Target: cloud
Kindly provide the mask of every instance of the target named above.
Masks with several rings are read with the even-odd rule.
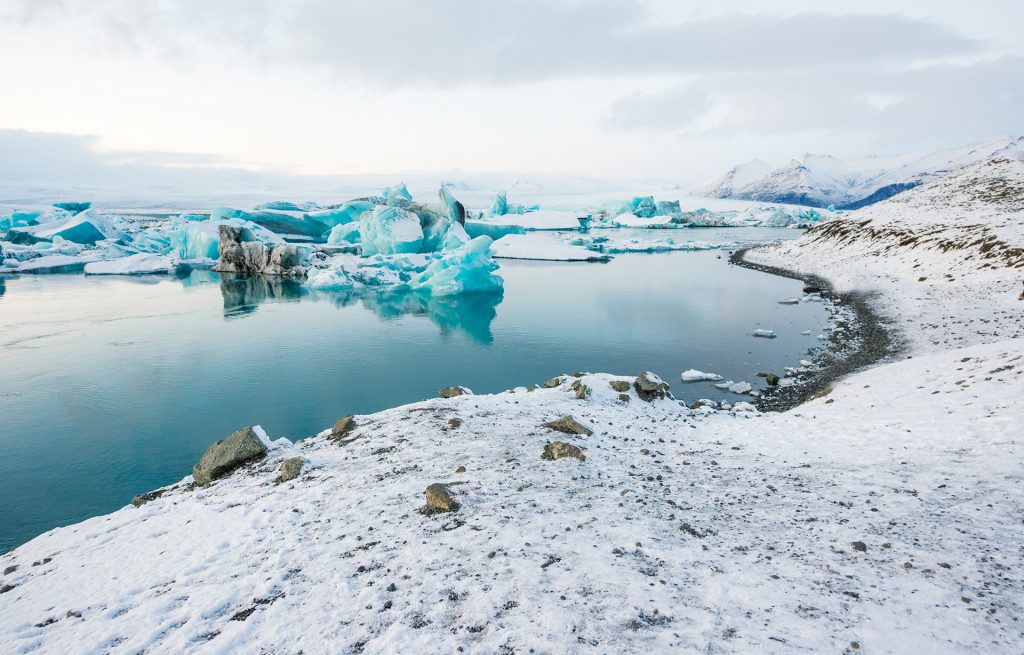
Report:
[[[785,15],[735,14],[664,23],[643,2],[633,1],[524,0],[496,3],[462,0],[368,2],[232,0],[211,3],[204,0],[151,1],[97,0],[87,3],[39,2],[29,0],[7,19],[49,26],[61,22],[107,35],[90,41],[165,57],[190,59],[196,65],[209,65],[208,53],[215,52],[269,66],[284,65],[312,66],[337,77],[387,87],[416,86],[450,87],[530,82],[563,78],[794,70],[857,62],[881,62],[958,55],[980,51],[981,44],[938,23],[895,14],[875,15],[807,13]]]
[[[905,146],[963,142],[998,134],[1024,133],[1024,57],[1004,57],[968,65],[940,64],[900,70],[875,69],[867,66],[850,66],[820,70],[779,72],[772,75],[738,74],[706,77],[659,92],[627,95],[612,104],[606,123],[614,127],[718,136],[766,135],[811,130],[860,133],[881,141],[895,137]],[[697,125],[694,107],[718,107],[717,120],[712,124]]]

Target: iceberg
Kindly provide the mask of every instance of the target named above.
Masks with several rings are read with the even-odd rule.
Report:
[[[216,260],[219,256],[219,225],[232,225],[243,229],[242,240],[247,241],[260,241],[267,244],[283,244],[283,238],[254,223],[236,218],[231,219],[213,219],[202,221],[174,220],[168,231],[170,248],[168,254],[172,254],[183,260],[196,260],[205,259]]]
[[[631,213],[635,216],[643,218],[651,218],[657,214],[657,204],[652,196],[644,196],[640,197],[634,197],[627,205],[624,209],[627,212]]]
[[[685,383],[689,383],[705,381],[719,381],[723,379],[721,375],[711,373],[707,373],[694,369],[690,369],[681,373],[681,381]]]
[[[57,238],[85,245],[94,245],[99,241],[117,236],[116,231],[111,228],[108,222],[96,215],[89,209],[66,219],[34,226],[12,230],[15,234],[8,233],[8,239],[14,243],[29,244],[36,243],[40,241],[52,241]],[[102,228],[107,228],[106,233]]]
[[[92,206],[92,202],[58,202],[51,205],[58,209],[64,210],[73,214],[77,214],[90,209]]]
[[[503,289],[503,279],[494,273],[498,266],[491,254],[491,239],[485,235],[473,239],[458,248],[447,252],[427,265],[426,269],[411,281],[410,289],[427,291],[433,296],[450,296],[464,293],[485,292],[496,292]]]
[[[500,192],[495,195],[492,201],[489,211],[491,216],[502,216],[508,213],[508,209],[507,194],[504,192]]]
[[[145,275],[164,274],[183,275],[191,271],[191,267],[186,264],[179,263],[171,256],[144,253],[140,253],[112,260],[86,263],[84,270],[86,275]]]
[[[412,195],[408,190],[405,182],[385,188],[382,193],[383,200],[389,205],[394,204],[401,205],[412,201]]]
[[[405,209],[391,206],[377,206],[372,211],[364,213],[359,220],[359,229],[364,257],[379,254],[418,253],[423,243],[424,235],[419,216]]]
[[[487,222],[467,220],[464,226],[465,230],[470,237],[475,237],[483,235],[487,236],[496,241],[501,238],[510,234],[524,234],[527,230],[520,225],[506,224],[495,224]]]
[[[360,241],[359,222],[351,222],[339,224],[333,227],[328,235],[327,242],[328,245],[341,246],[358,244]]]
[[[310,212],[321,209],[317,203],[310,201],[302,203],[297,203],[286,201],[272,201],[255,206],[253,210],[270,210],[287,211]]]
[[[464,225],[466,217],[466,211],[464,205],[453,196],[450,185],[442,185],[439,191],[439,195],[447,218],[452,221]]]
[[[407,208],[418,217],[423,234],[420,252],[435,252],[443,249],[446,236],[450,229],[458,224],[445,215],[417,203],[410,203]]]
[[[330,229],[340,225],[357,222],[364,212],[373,210],[375,204],[367,200],[353,200],[336,206],[309,213],[307,217],[325,225]]]
[[[662,201],[660,200],[656,202],[656,215],[671,216],[681,216],[680,202],[678,200],[674,201]]]
[[[303,213],[260,210],[243,217],[276,233],[309,237],[315,239],[321,239],[331,228]]]

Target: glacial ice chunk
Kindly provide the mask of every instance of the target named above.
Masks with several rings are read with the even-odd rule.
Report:
[[[52,204],[52,206],[69,212],[72,214],[77,214],[90,209],[92,206],[92,202],[58,202]]]
[[[184,274],[191,270],[189,266],[177,262],[173,257],[146,253],[140,253],[112,260],[87,263],[83,272],[88,275],[143,275],[166,274]]]
[[[333,228],[339,225],[347,224],[357,222],[362,214],[367,211],[371,211],[375,207],[375,203],[365,200],[353,200],[342,204],[335,207],[331,207],[317,211],[311,212],[306,215],[311,219],[317,221],[325,225],[329,228]]]
[[[407,188],[405,182],[387,187],[383,190],[382,195],[385,202],[389,204],[403,204],[412,201],[412,195]]]
[[[329,231],[330,227],[312,218],[304,213],[260,210],[253,212],[246,217],[253,222],[266,228],[278,234],[285,234],[310,237],[314,239],[320,239]]]
[[[480,236],[453,250],[445,252],[441,257],[430,262],[425,270],[413,279],[410,284],[411,289],[427,291],[433,296],[448,296],[476,292],[497,292],[503,289],[503,279],[494,273],[498,266],[491,254],[490,247],[492,242],[489,237]]]
[[[752,336],[756,337],[767,338],[776,338],[777,335],[775,331],[766,329],[756,329],[752,332]]]
[[[358,244],[360,241],[359,222],[350,222],[336,225],[331,230],[327,239],[327,245],[343,245]]]
[[[722,376],[714,373],[707,373],[694,369],[685,370],[681,375],[681,380],[685,383],[690,383],[704,381],[719,381],[723,379]]]
[[[359,228],[364,257],[379,254],[414,253],[420,251],[424,236],[419,217],[415,214],[399,207],[385,206],[377,206],[372,211],[364,213],[359,220]]]
[[[654,217],[657,213],[657,204],[652,196],[644,196],[640,197],[635,197],[630,201],[626,210],[638,217],[647,218]]]
[[[508,211],[507,193],[501,192],[495,195],[492,201],[489,212],[491,216],[504,216]]]
[[[468,220],[465,224],[465,230],[471,238],[484,235],[496,240],[510,234],[523,234],[527,231],[522,226],[509,224],[495,224],[483,221],[478,221]]]
[[[219,225],[226,224],[243,228],[243,241],[260,241],[267,244],[277,244],[285,242],[281,237],[254,223],[237,218],[225,219],[198,221],[174,220],[168,230],[170,247],[169,254],[175,255],[181,260],[218,259]]]
[[[53,223],[49,223],[27,230],[37,239],[51,241],[58,237],[78,244],[94,245],[99,241],[116,236],[115,231],[111,229],[107,229],[108,235],[100,227],[108,227],[108,223],[92,213],[91,210],[86,210],[66,220]]]
[[[455,198],[449,185],[442,185],[439,191],[440,198],[447,217],[451,221],[464,225],[466,217],[466,211],[464,205]]]
[[[272,201],[255,206],[254,210],[271,210],[286,211],[309,212],[319,210],[320,206],[316,203],[311,201],[300,203],[296,203],[288,201]]]

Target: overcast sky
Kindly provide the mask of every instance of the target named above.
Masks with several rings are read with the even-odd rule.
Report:
[[[688,184],[716,176],[733,164],[757,157],[777,162],[808,151],[848,156],[929,150],[1005,134],[1024,134],[1024,3],[1015,0],[806,2],[700,2],[412,0],[0,0],[0,176],[28,170],[57,177],[102,164],[242,167],[305,174],[439,171],[544,173],[666,179]],[[29,136],[12,130],[51,133]]]

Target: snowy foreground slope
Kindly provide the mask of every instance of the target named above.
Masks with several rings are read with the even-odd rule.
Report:
[[[897,358],[833,383],[831,392],[785,413],[694,411],[668,398],[647,404],[630,387],[626,403],[609,384],[634,378],[585,374],[590,397],[578,400],[571,376],[556,388],[430,400],[355,419],[357,428],[339,441],[326,432],[294,446],[278,441],[267,458],[205,488],[193,488],[188,478],[148,503],[47,533],[0,558],[0,643],[4,652],[533,653],[697,652],[1019,653],[1024,639],[1024,430],[1024,301],[1019,300],[1023,267],[1022,160],[1013,158],[964,170],[902,197],[814,229],[797,242],[748,253],[749,260],[821,274],[843,289],[876,290],[876,308],[894,328],[904,349]],[[419,513],[427,484],[449,482],[461,509],[431,516]],[[594,431],[590,437],[555,433],[541,424],[569,413]],[[580,447],[586,459],[541,460],[544,445],[557,439]],[[296,455],[307,461],[298,479],[278,484],[278,466]]]

